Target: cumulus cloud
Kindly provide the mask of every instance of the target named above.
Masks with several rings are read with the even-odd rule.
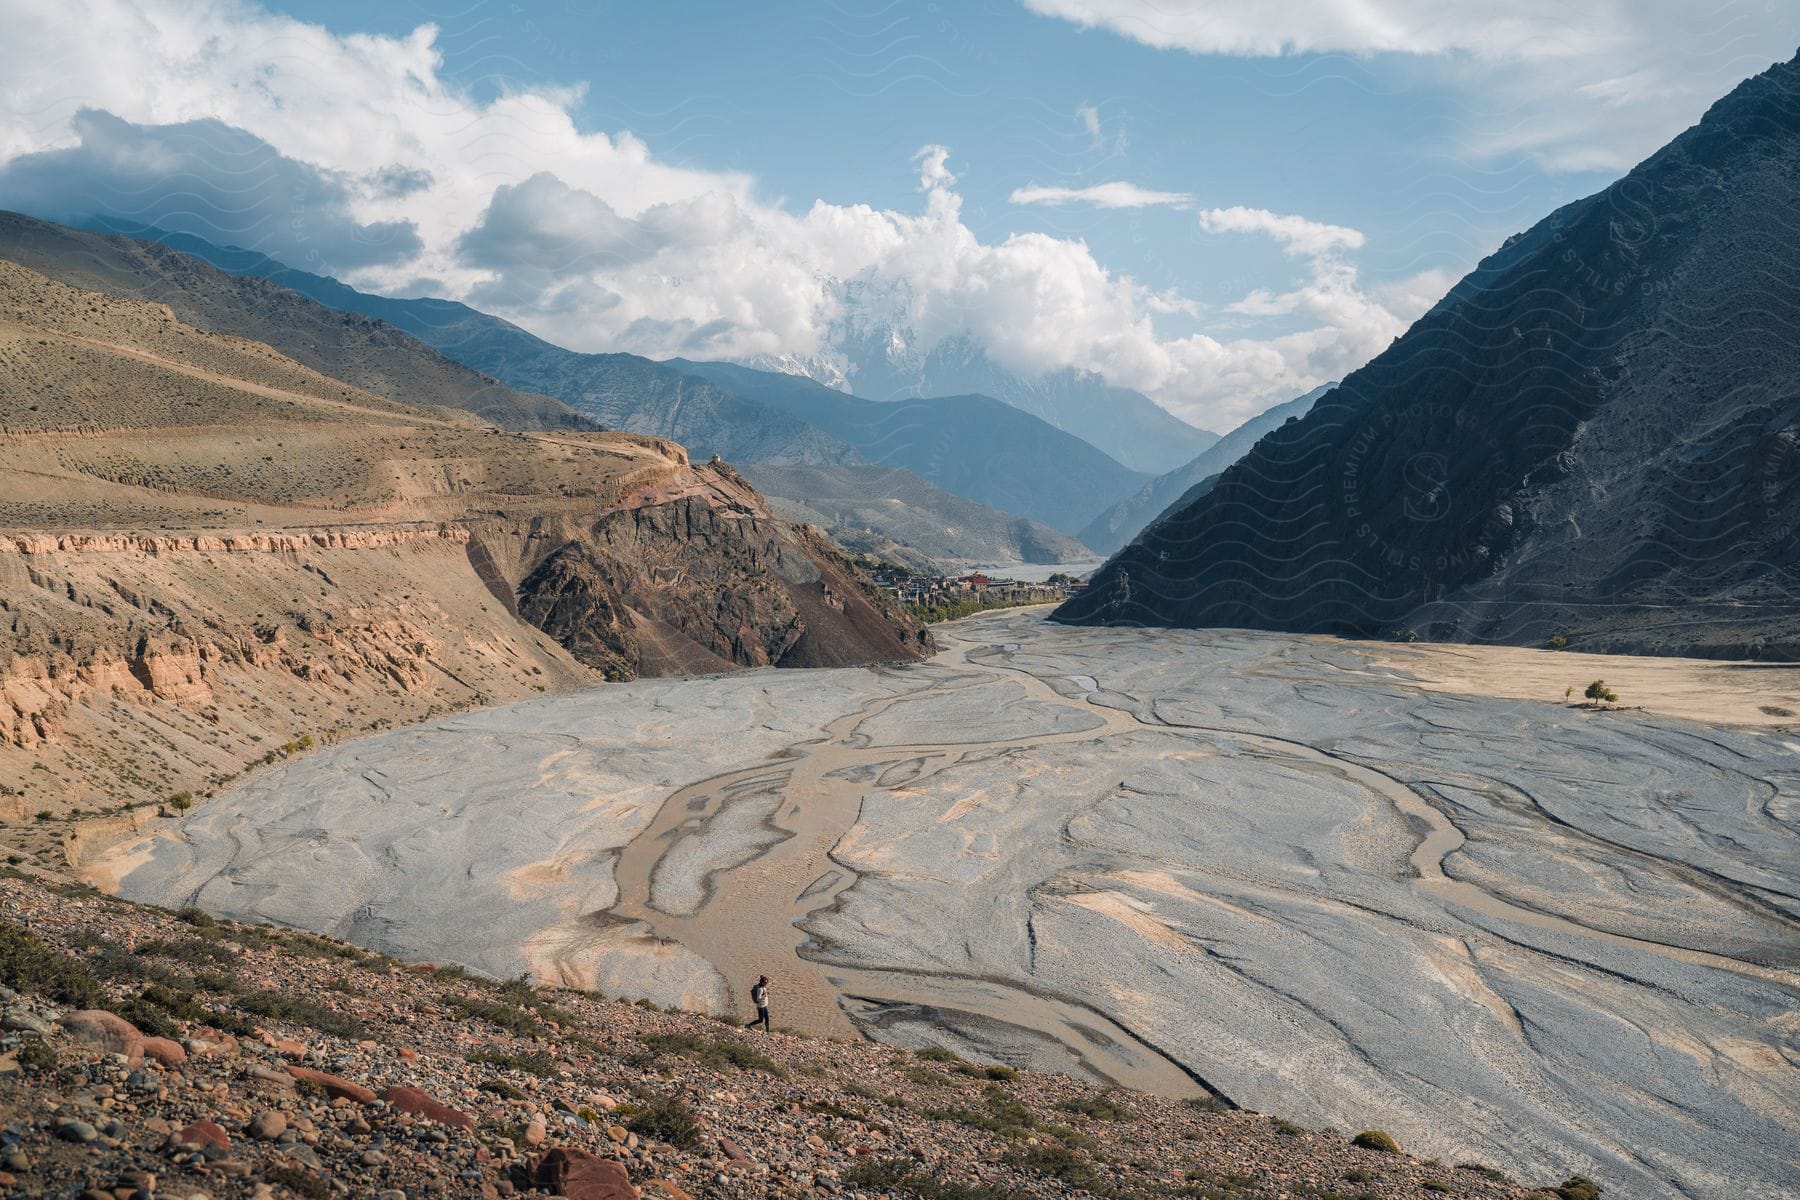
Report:
[[[749,175],[668,165],[630,133],[582,130],[573,117],[577,93],[538,87],[476,97],[446,81],[431,25],[401,37],[344,36],[234,0],[8,0],[8,37],[0,41],[0,70],[10,101],[0,109],[0,203],[71,221],[100,215],[138,220],[244,246],[375,291],[415,288],[419,279],[573,348],[704,357],[830,357],[833,337],[851,325],[906,325],[922,347],[966,333],[1002,365],[1027,374],[1073,367],[1146,392],[1197,422],[1222,426],[1361,364],[1405,325],[1411,295],[1371,296],[1342,259],[1348,232],[1290,217],[1245,225],[1302,257],[1325,245],[1293,289],[1260,302],[1284,322],[1280,336],[1167,335],[1157,320],[1201,311],[1193,299],[1108,270],[1082,241],[1033,233],[984,242],[964,223],[949,147],[925,145],[912,160],[923,197],[913,212],[819,201],[800,212],[761,198]],[[1117,184],[1070,190],[1068,204],[1186,203],[1186,196]]]
[[[1340,250],[1361,248],[1367,239],[1360,231],[1346,227],[1322,223],[1299,216],[1277,214],[1263,209],[1235,206],[1205,210],[1197,214],[1201,228],[1212,233],[1260,233],[1271,237],[1290,255],[1316,257]]]
[[[1011,203],[1023,205],[1081,205],[1109,209],[1124,209],[1150,207],[1185,207],[1193,202],[1190,194],[1147,189],[1123,180],[1076,188],[1031,184],[1015,189],[1009,196]]]
[[[1719,0],[1700,6],[1684,0],[1512,0],[1506,3],[1446,3],[1442,0],[1201,0],[1022,0],[1029,10],[1166,49],[1206,55],[1397,54],[1416,57],[1463,97],[1464,148],[1484,155],[1530,154],[1556,170],[1623,169],[1645,156],[1700,115],[1707,103],[1800,43],[1800,5],[1752,0]]]

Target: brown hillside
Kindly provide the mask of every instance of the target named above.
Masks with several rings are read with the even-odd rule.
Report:
[[[183,325],[162,305],[77,290],[0,261],[0,726],[0,814],[15,819],[160,801],[177,792],[208,790],[280,748],[424,718],[436,712],[615,678],[775,665],[829,666],[917,657],[923,638],[815,535],[774,520],[758,494],[722,464],[693,467],[679,445],[617,432],[502,432],[461,411],[404,405],[317,373],[264,345]]]

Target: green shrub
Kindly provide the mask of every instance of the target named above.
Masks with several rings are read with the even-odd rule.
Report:
[[[1513,1182],[1510,1176],[1505,1172],[1484,1164],[1472,1163],[1460,1163],[1455,1169],[1472,1172],[1495,1182],[1511,1184]]]
[[[195,907],[187,907],[177,912],[176,916],[184,922],[196,928],[203,929],[214,929],[220,927],[220,922],[209,914]]]
[[[1400,1149],[1394,1138],[1384,1131],[1372,1129],[1359,1132],[1352,1138],[1351,1144],[1358,1147],[1388,1153],[1398,1153]]]
[[[35,1073],[53,1070],[57,1063],[58,1057],[54,1048],[40,1038],[32,1037],[22,1041],[15,1053],[16,1060],[27,1073]]]
[[[955,1081],[944,1073],[922,1067],[910,1066],[901,1069],[902,1076],[913,1083],[929,1086],[946,1087],[955,1087]]]
[[[152,939],[139,943],[136,948],[137,953],[169,958],[193,965],[227,965],[235,962],[237,956],[224,946],[198,937],[178,940],[164,939]]]
[[[518,1052],[495,1049],[485,1049],[470,1053],[465,1058],[471,1063],[518,1071],[548,1078],[557,1076],[559,1070],[550,1055],[540,1052]]]
[[[362,1023],[354,1018],[327,1008],[304,997],[270,990],[248,993],[236,1001],[238,1008],[245,1013],[277,1020],[284,1020],[336,1036],[354,1040],[363,1038],[366,1032]]]
[[[1023,1147],[1007,1154],[1005,1162],[1014,1168],[1056,1180],[1074,1188],[1098,1192],[1104,1187],[1104,1182],[1088,1159],[1064,1147],[1049,1145]]]
[[[1547,648],[1554,650],[1559,650],[1564,648],[1568,645],[1568,641],[1566,637],[1559,633],[1551,636],[1547,643]]]
[[[106,1005],[105,994],[87,967],[77,960],[61,953],[30,932],[11,924],[0,923],[0,982],[19,991],[42,995],[61,1004],[76,1008],[97,1008]]]
[[[1231,1111],[1233,1106],[1221,1097],[1211,1094],[1185,1097],[1183,1101],[1184,1106],[1197,1111],[1216,1114]]]
[[[185,811],[191,808],[193,803],[193,797],[190,791],[183,790],[172,794],[168,799],[168,806],[178,811]]]
[[[1082,1098],[1060,1101],[1056,1107],[1060,1110],[1086,1116],[1095,1119],[1114,1121],[1126,1121],[1135,1118],[1135,1113],[1109,1097],[1082,1097]]]
[[[942,1063],[960,1063],[964,1061],[958,1054],[941,1047],[931,1046],[914,1051],[915,1056],[926,1061]]]
[[[522,1090],[506,1080],[495,1078],[484,1081],[478,1085],[479,1089],[497,1095],[503,1099],[516,1101],[528,1099],[527,1094]]]
[[[646,1034],[641,1040],[652,1052],[684,1057],[715,1070],[735,1069],[742,1070],[759,1070],[780,1078],[787,1078],[787,1073],[781,1066],[759,1051],[741,1041],[733,1039],[707,1039],[684,1033]]]
[[[1005,1082],[1011,1082],[1017,1079],[1018,1073],[1015,1069],[1005,1065],[991,1064],[981,1068],[981,1075],[990,1081]]]
[[[673,1097],[660,1097],[650,1100],[633,1102],[620,1106],[616,1111],[625,1128],[643,1137],[651,1138],[687,1150],[694,1150],[701,1144],[702,1128],[690,1107],[683,1100]]]
[[[531,1012],[513,1005],[475,997],[451,996],[444,997],[445,1004],[466,1016],[475,1018],[517,1034],[532,1035],[539,1031],[539,1022]]]
[[[1296,1136],[1306,1132],[1305,1127],[1282,1118],[1271,1118],[1271,1124],[1276,1133],[1286,1136]]]
[[[1573,1175],[1554,1189],[1555,1194],[1563,1200],[1598,1200],[1604,1190],[1597,1184],[1583,1175]]]
[[[1586,687],[1584,694],[1589,700],[1605,703],[1612,703],[1617,702],[1618,698],[1617,694],[1605,684],[1603,680],[1596,679]]]

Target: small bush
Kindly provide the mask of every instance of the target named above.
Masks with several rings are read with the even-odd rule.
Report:
[[[193,804],[193,797],[190,791],[183,790],[175,793],[169,797],[167,802],[169,806],[177,811],[185,811],[191,808]]]
[[[1359,1132],[1351,1140],[1352,1145],[1366,1149],[1388,1153],[1399,1153],[1400,1148],[1394,1138],[1383,1130],[1371,1129]]]
[[[1183,1101],[1184,1106],[1197,1111],[1216,1114],[1231,1111],[1233,1106],[1229,1102],[1218,1096],[1210,1094],[1186,1097]]]
[[[478,1085],[479,1089],[493,1094],[507,1100],[516,1101],[528,1099],[526,1092],[505,1080],[496,1078],[484,1081]]]
[[[662,1097],[651,1100],[635,1102],[620,1106],[615,1112],[621,1117],[624,1127],[642,1137],[647,1137],[690,1151],[696,1149],[701,1144],[702,1129],[691,1108],[679,1098]]]
[[[1105,1185],[1090,1161],[1075,1152],[1060,1146],[1040,1145],[1033,1147],[1023,1147],[1008,1154],[1005,1161],[1014,1168],[1057,1180],[1074,1188],[1097,1192]]]
[[[547,1078],[555,1077],[559,1072],[551,1056],[541,1052],[517,1052],[495,1049],[474,1051],[465,1057],[472,1064],[493,1066],[502,1069],[514,1070]]]
[[[242,1012],[277,1020],[284,1020],[347,1039],[361,1039],[366,1034],[363,1025],[354,1018],[327,1008],[303,997],[275,991],[264,990],[251,993],[238,999],[237,1006]]]
[[[19,991],[42,995],[59,1003],[77,1008],[96,1008],[105,1006],[106,997],[90,971],[82,963],[59,952],[28,931],[10,924],[0,923],[0,981]]]
[[[1474,1173],[1492,1181],[1509,1184],[1513,1182],[1511,1177],[1505,1172],[1484,1164],[1472,1163],[1462,1163],[1457,1165],[1456,1169]]]
[[[1061,1101],[1056,1105],[1060,1110],[1086,1116],[1094,1119],[1114,1121],[1126,1121],[1135,1118],[1135,1113],[1108,1097],[1084,1097],[1077,1099]]]
[[[443,999],[449,1007],[467,1016],[482,1020],[513,1033],[529,1035],[537,1033],[539,1028],[538,1020],[531,1012],[513,1005],[473,997],[447,996]]]
[[[139,954],[170,958],[193,965],[225,965],[235,962],[237,956],[225,947],[201,938],[188,938],[177,941],[169,939],[152,939],[138,944],[136,949]]]
[[[35,1073],[53,1070],[57,1063],[58,1057],[53,1047],[39,1038],[32,1037],[23,1041],[17,1049],[15,1056],[20,1066],[28,1073]]]
[[[1597,1184],[1583,1175],[1573,1175],[1554,1189],[1555,1194],[1563,1200],[1598,1200],[1604,1190]]]
[[[964,1061],[958,1054],[941,1047],[931,1046],[914,1051],[916,1057],[928,1061],[948,1064],[953,1063],[960,1063]]]
[[[1551,636],[1547,643],[1547,648],[1553,650],[1559,650],[1564,648],[1568,645],[1568,641],[1566,637],[1559,633]]]
[[[911,1082],[927,1086],[954,1087],[956,1082],[946,1074],[923,1067],[905,1067],[901,1069],[902,1076]]]
[[[1282,1118],[1271,1118],[1271,1124],[1276,1133],[1286,1136],[1297,1136],[1306,1132],[1305,1127]]]
[[[1617,694],[1605,684],[1603,680],[1597,679],[1588,685],[1583,694],[1590,700],[1602,703],[1615,703],[1618,699]]]
[[[209,914],[195,907],[187,907],[177,912],[177,918],[196,928],[203,929],[214,929],[220,927],[220,922]]]
[[[715,1070],[730,1068],[741,1070],[759,1070],[780,1078],[787,1078],[787,1072],[777,1063],[751,1046],[734,1039],[706,1039],[683,1033],[645,1035],[641,1040],[652,1052],[685,1057]]]

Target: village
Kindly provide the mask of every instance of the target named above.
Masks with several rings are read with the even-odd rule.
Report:
[[[1059,603],[1085,589],[1086,583],[1071,574],[1059,572],[1038,583],[975,572],[957,576],[924,574],[889,562],[871,560],[860,563],[878,588],[892,596],[917,618],[928,623],[959,618],[983,611],[1036,604]]]

